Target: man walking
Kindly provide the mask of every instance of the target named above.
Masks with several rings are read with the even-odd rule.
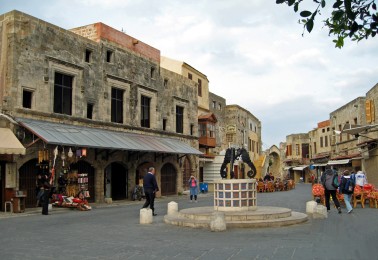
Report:
[[[337,208],[339,214],[341,213],[341,209],[340,204],[337,198],[336,194],[339,184],[338,180],[338,176],[334,171],[333,169],[329,168],[325,170],[325,171],[321,177],[321,181],[325,190],[325,199],[327,211],[330,211],[330,196],[334,202],[334,203]]]
[[[148,172],[144,177],[143,180],[143,186],[146,198],[146,202],[144,203],[143,208],[147,208],[149,205],[153,215],[154,216],[158,215],[155,213],[154,206],[155,195],[157,191],[159,191],[155,175],[155,168],[153,167],[149,167]]]

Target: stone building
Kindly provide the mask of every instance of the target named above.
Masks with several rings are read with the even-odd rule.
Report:
[[[349,128],[353,128],[358,125],[360,125],[365,115],[365,97],[358,97],[332,112],[330,114],[330,122],[333,134],[331,141],[332,150],[331,151],[331,159],[328,163],[328,165],[332,165],[335,169],[341,171],[345,169],[361,168],[361,154],[357,146],[358,140],[355,136],[344,131]]]
[[[366,94],[365,101],[365,117],[361,117],[361,126],[353,132],[357,138],[358,142],[357,147],[360,149],[362,157],[362,170],[365,172],[369,182],[378,187],[378,173],[377,169],[378,161],[378,108],[378,84],[377,84],[369,90]]]
[[[196,85],[198,107],[197,111],[198,117],[198,132],[199,150],[203,153],[199,160],[199,178],[200,182],[203,182],[208,171],[215,167],[209,167],[209,163],[213,162],[216,154],[215,149],[217,146],[217,136],[216,129],[219,129],[220,125],[217,116],[210,110],[209,97],[209,81],[206,75],[185,62],[176,60],[166,57],[161,57],[161,67],[186,77]]]
[[[299,133],[297,134],[293,134],[286,136],[286,148],[285,161],[284,159],[285,164],[285,168],[288,172],[289,178],[295,180],[293,181],[298,182],[302,179],[305,183],[309,181],[309,169],[308,169],[310,162],[310,148],[309,146],[310,142],[309,133]]]
[[[35,207],[35,190],[36,171],[55,173],[54,184],[59,189],[63,189],[58,182],[59,177],[71,180],[71,195],[82,189],[89,191],[89,201],[101,202],[129,198],[133,189],[146,172],[149,166],[155,166],[160,190],[158,196],[183,192],[186,175],[199,174],[198,154],[198,113],[197,85],[187,78],[160,67],[160,50],[101,23],[93,24],[70,30],[66,30],[18,11],[13,11],[0,16],[0,58],[0,126],[13,132],[26,149],[25,153],[18,151],[9,156],[4,154],[4,149],[0,149],[1,183],[1,206],[6,198],[8,189],[26,191],[26,207]],[[86,176],[86,185],[80,185],[77,176]]]
[[[331,126],[331,120],[326,120],[318,123],[316,128],[310,131],[309,130],[310,147],[310,157],[309,155],[311,165],[310,166],[310,172],[319,180],[321,175],[324,171],[327,164],[330,159],[332,146],[331,145],[333,139],[335,134]]]

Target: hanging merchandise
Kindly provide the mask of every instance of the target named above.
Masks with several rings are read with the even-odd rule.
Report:
[[[77,157],[81,157],[82,156],[81,149],[77,149],[76,151],[76,155]]]
[[[54,153],[53,167],[54,169],[55,167],[56,159],[58,155],[58,146],[56,146],[55,150],[54,148],[54,152],[53,155]]]
[[[72,158],[73,154],[72,150],[73,149],[69,148],[68,154],[67,154],[69,158]]]
[[[62,164],[63,169],[65,166],[65,162],[66,156],[65,155],[64,148],[63,146],[62,156],[61,154]]]

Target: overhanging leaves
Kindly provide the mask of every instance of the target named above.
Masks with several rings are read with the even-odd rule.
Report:
[[[377,0],[333,0],[332,8],[332,12],[329,17],[322,21],[325,27],[329,29],[329,35],[333,35],[336,39],[333,40],[335,47],[339,48],[343,47],[345,38],[350,38],[351,40],[356,42],[376,36],[378,32],[378,16],[376,2]],[[326,6],[326,0],[276,0],[277,4],[285,3],[289,6],[294,6],[294,11],[297,12],[299,11],[302,3],[306,1],[306,7],[309,7],[309,3],[313,3],[314,7],[313,11],[307,9],[299,12],[299,16],[303,18],[298,22],[303,25],[304,30],[310,33],[313,29],[315,24],[315,18],[317,14],[321,15],[320,10]]]

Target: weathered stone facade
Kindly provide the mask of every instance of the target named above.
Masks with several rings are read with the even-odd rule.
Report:
[[[299,182],[301,177],[302,177],[304,181],[308,181],[308,175],[309,169],[305,166],[308,166],[310,161],[309,155],[310,151],[309,145],[310,141],[308,133],[300,133],[296,134],[293,134],[286,136],[286,156],[285,158],[286,166],[291,166],[289,173],[290,178],[294,180],[295,182]],[[296,167],[301,167],[302,165],[303,169],[296,168]]]
[[[59,123],[118,131],[132,132],[138,134],[174,138],[193,147],[198,149],[197,93],[196,84],[185,77],[160,68],[160,51],[125,34],[103,24],[88,25],[69,31],[17,11],[13,11],[0,16],[0,49],[1,53],[0,66],[0,108],[1,112],[14,118],[28,118]],[[79,160],[94,168],[94,193],[91,197],[98,202],[103,202],[105,197],[106,172],[111,172],[111,165],[116,162],[117,166],[112,168],[126,172],[126,193],[120,197],[128,198],[132,189],[147,167],[153,165],[157,170],[157,178],[163,194],[165,190],[162,180],[161,170],[168,165],[175,173],[172,181],[175,185],[168,193],[182,192],[183,167],[178,160],[179,155],[165,155],[158,152],[136,153],[121,151],[106,152],[107,156],[98,156],[104,153],[89,148],[87,156]],[[72,102],[70,110],[71,114],[54,112],[54,86],[57,74],[68,75],[72,80]],[[19,170],[24,165],[37,157],[39,150],[46,148],[52,151],[55,146],[43,142],[25,143],[31,140],[22,140],[28,147],[26,156],[15,158]],[[122,90],[122,122],[116,123],[112,118],[112,89]],[[150,99],[150,127],[141,127],[141,96]],[[198,157],[194,155],[185,155],[191,166],[185,170],[198,174]],[[177,132],[176,106],[183,108],[183,133]],[[57,159],[56,169],[61,168],[62,161]],[[62,152],[62,145],[58,150]],[[17,179],[22,178],[17,174]]]
[[[216,147],[212,149],[214,154],[218,154],[223,150],[227,148],[225,146],[226,142],[225,121],[225,114],[226,102],[225,98],[219,96],[215,94],[210,92],[209,95],[209,104],[210,112],[214,114],[218,120],[216,126],[215,130],[216,140]]]
[[[366,174],[369,183],[371,183],[377,187],[378,185],[378,173],[377,169],[378,161],[378,126],[375,126],[365,133],[361,134],[359,137],[359,144],[358,146],[361,150],[362,158],[362,169]],[[360,118],[362,119],[361,125],[365,126],[369,125],[373,126],[378,124],[378,84],[377,84],[369,90],[366,94],[365,105],[365,117]]]

